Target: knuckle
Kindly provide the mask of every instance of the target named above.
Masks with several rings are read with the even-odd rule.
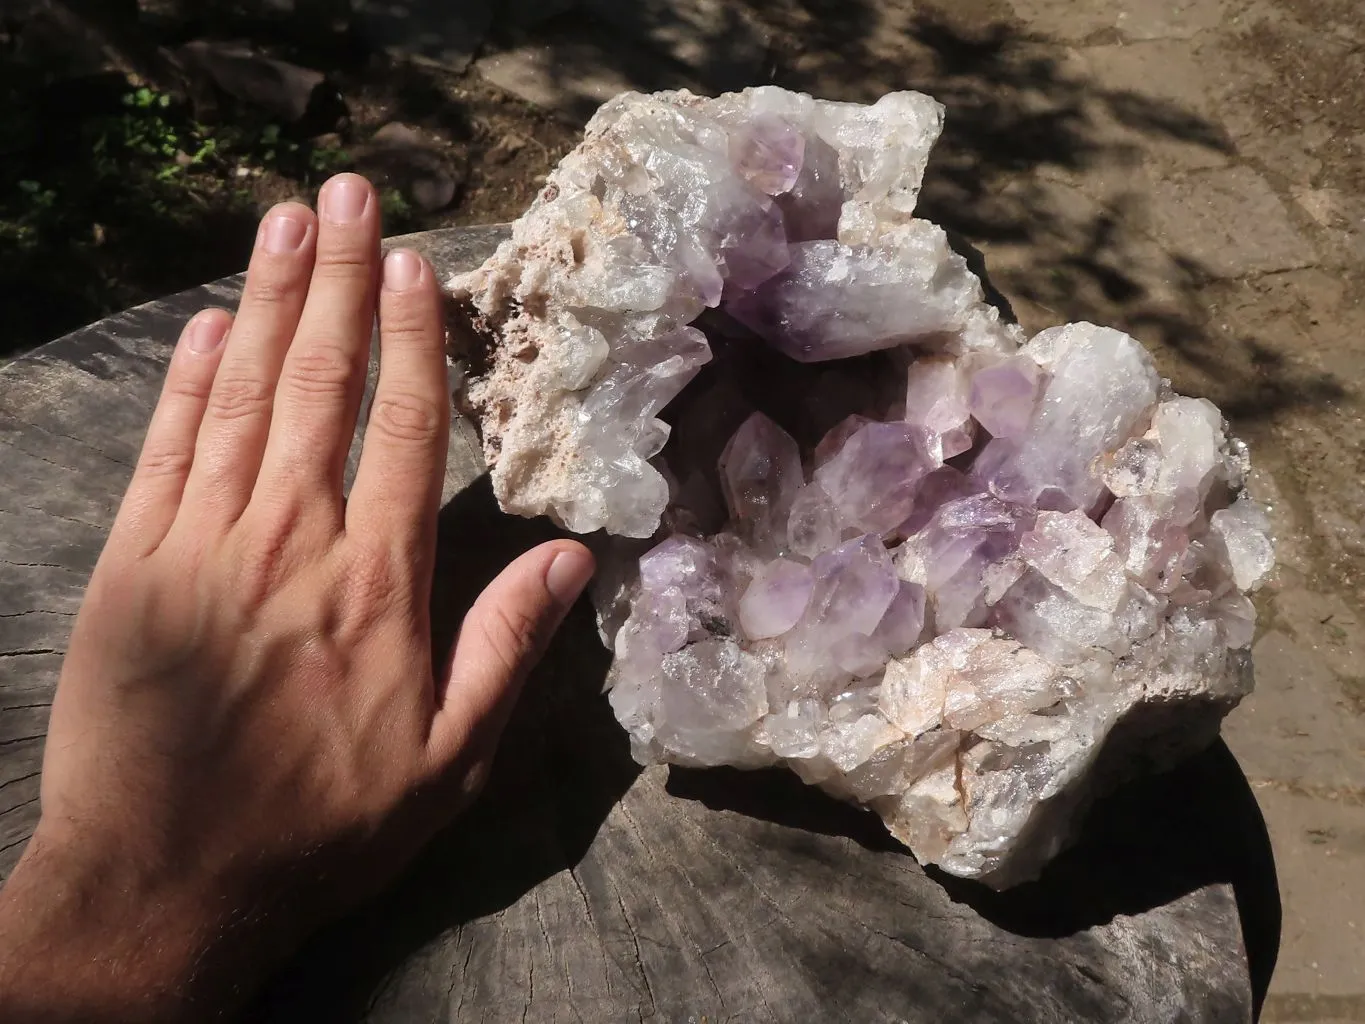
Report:
[[[183,447],[167,445],[154,445],[145,447],[139,458],[137,465],[138,472],[145,478],[155,478],[181,476],[189,472],[193,459],[193,452]]]
[[[261,604],[281,583],[289,573],[291,553],[296,545],[296,537],[302,527],[303,509],[299,502],[283,499],[272,503],[269,509],[253,518],[241,541],[246,556],[234,560],[236,579],[235,591],[249,604]]]
[[[312,345],[308,350],[299,352],[292,359],[287,378],[290,386],[296,393],[309,397],[332,398],[345,394],[353,375],[351,361],[338,349],[333,346]]]
[[[189,400],[196,403],[205,401],[213,388],[213,378],[211,374],[184,372],[176,372],[168,376],[165,387],[167,397],[179,400]]]
[[[484,624],[484,639],[502,674],[508,678],[517,678],[523,673],[535,657],[540,645],[540,623],[534,616],[524,610],[497,605],[490,610],[490,620]]]
[[[391,558],[383,551],[367,547],[363,547],[348,559],[342,571],[348,611],[346,618],[351,632],[362,633],[371,629],[382,619],[393,612],[396,606],[395,598],[400,593],[398,576]]]
[[[441,336],[439,317],[421,299],[405,294],[401,297],[391,297],[381,312],[381,340],[391,344],[396,343],[404,347],[424,347],[439,351]]]
[[[209,414],[220,420],[231,420],[263,413],[269,410],[273,397],[270,387],[264,380],[247,377],[231,377],[218,379],[214,384],[209,397]]]
[[[243,304],[269,308],[277,307],[297,301],[301,291],[299,275],[274,271],[249,277]]]
[[[341,282],[352,283],[358,279],[367,279],[375,275],[375,256],[360,245],[341,244],[328,246],[319,253],[313,273],[315,280],[325,282]]]
[[[408,392],[383,395],[377,399],[372,408],[367,429],[394,440],[410,443],[433,444],[439,439],[444,427],[444,406],[428,398]]]

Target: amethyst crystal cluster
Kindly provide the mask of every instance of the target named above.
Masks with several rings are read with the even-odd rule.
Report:
[[[1099,785],[1138,767],[1160,766],[1210,740],[1222,716],[1247,692],[1254,610],[1248,598],[1274,561],[1265,511],[1243,493],[1247,456],[1210,402],[1173,395],[1140,344],[1120,332],[1083,323],[1045,330],[1030,341],[1001,319],[939,227],[913,214],[926,161],[942,125],[942,107],[920,93],[893,93],[871,106],[824,102],[771,87],[706,100],[685,92],[622,96],[606,104],[492,260],[450,283],[468,318],[453,340],[468,366],[463,398],[479,416],[496,495],[511,512],[549,515],[571,530],[610,534],[598,604],[603,635],[614,653],[609,699],[641,762],[788,768],[836,796],[870,806],[920,859],[1000,887],[1031,876],[1065,843],[1074,814]]]

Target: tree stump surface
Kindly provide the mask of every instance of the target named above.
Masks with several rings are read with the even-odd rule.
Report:
[[[269,1021],[777,1022],[1247,1022],[1261,1003],[1278,942],[1279,909],[1268,841],[1248,785],[1222,743],[1170,773],[1129,785],[1091,810],[1080,843],[1057,860],[1040,880],[1000,895],[920,867],[870,814],[836,803],[784,773],[637,767],[600,691],[607,663],[587,608],[578,608],[532,680],[510,726],[486,798],[438,838],[390,893],[315,939],[270,985],[247,1018]],[[8,875],[36,821],[42,747],[51,698],[75,612],[134,465],[174,339],[185,320],[204,305],[234,306],[242,283],[237,276],[117,314],[0,367],[0,876]],[[457,418],[453,426],[434,606],[438,645],[449,646],[462,606],[513,554],[550,534],[546,525],[502,516],[491,497],[473,427]],[[407,237],[445,274],[478,265],[506,233],[506,228],[466,228]]]

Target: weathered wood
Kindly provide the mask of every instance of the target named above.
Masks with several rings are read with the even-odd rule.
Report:
[[[585,609],[579,609],[530,685],[511,726],[487,797],[435,843],[389,895],[323,935],[277,978],[249,1016],[268,1021],[768,1021],[1246,1021],[1263,994],[1278,936],[1278,906],[1268,840],[1245,781],[1222,745],[1166,776],[1133,785],[1095,808],[1081,846],[1062,857],[1040,882],[1000,896],[920,868],[870,816],[836,803],[780,773],[702,772],[636,767],[599,691],[607,662]],[[108,318],[0,369],[0,877],[9,870],[36,820],[42,733],[73,613],[126,483],[178,328],[198,307],[234,302],[240,282],[233,278]],[[472,429],[458,421],[453,429],[435,606],[438,646],[450,644],[460,609],[511,555],[547,534],[544,525],[500,516],[491,498]],[[478,262],[501,236],[499,229],[468,229],[413,237],[444,272]]]

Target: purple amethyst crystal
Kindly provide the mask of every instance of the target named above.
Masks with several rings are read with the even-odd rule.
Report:
[[[739,176],[762,192],[775,197],[791,191],[802,173],[807,140],[801,131],[783,118],[773,115],[760,114],[729,137],[729,157]]]
[[[801,618],[809,602],[815,581],[810,567],[801,563],[777,558],[758,571],[739,601],[739,620],[745,636],[752,640],[772,639],[791,630]]]
[[[1041,374],[1038,364],[1026,356],[1016,355],[1002,362],[981,368],[971,377],[968,401],[969,412],[993,438],[1017,438],[1025,433],[1036,407]]]
[[[827,493],[846,521],[858,529],[879,535],[891,531],[905,521],[913,508],[916,487],[920,480],[937,467],[938,462],[929,451],[924,432],[909,424],[870,422],[853,432],[837,453],[815,471],[813,479]]]
[[[893,93],[871,106],[831,103],[768,86],[707,100],[684,93],[628,94],[607,103],[488,265],[451,283],[478,336],[464,397],[480,414],[494,491],[509,511],[549,515],[572,530],[651,539],[649,546],[607,546],[599,605],[601,630],[614,655],[607,696],[640,761],[757,767],[779,763],[840,798],[869,805],[920,858],[999,887],[1033,876],[1070,836],[1070,815],[1093,794],[1096,756],[1141,767],[1193,751],[1246,692],[1256,611],[1247,596],[1274,566],[1267,511],[1246,495],[1247,457],[1210,402],[1173,396],[1139,343],[1118,331],[1083,323],[1047,329],[1030,341],[1002,320],[940,228],[914,214],[929,151],[941,128],[942,107],[919,93]]]
[[[801,362],[822,362],[894,347],[934,333],[961,329],[972,306],[980,302],[980,286],[960,258],[951,252],[940,229],[920,221],[909,250],[923,259],[889,263],[877,249],[821,240],[792,244],[787,268],[756,289],[737,295],[726,304],[727,311],[785,354]],[[923,273],[926,266],[938,269],[941,263],[947,272]]]
[[[770,419],[761,413],[755,413],[739,428],[720,457],[720,481],[731,516],[744,532],[769,531],[772,524],[785,521],[792,504],[804,481],[800,452],[796,442]]]

